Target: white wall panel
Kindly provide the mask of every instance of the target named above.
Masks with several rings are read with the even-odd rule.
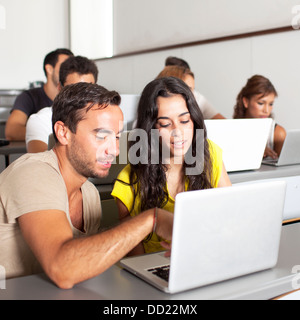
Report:
[[[275,119],[287,129],[300,128],[300,61],[298,56],[300,51],[300,31],[294,31],[247,38],[189,47],[173,50],[166,50],[153,53],[135,55],[128,57],[96,61],[100,71],[100,83],[123,93],[140,93],[146,84],[157,76],[164,66],[165,58],[170,55],[178,56],[188,61],[196,78],[196,88],[214,105],[216,109],[228,118],[232,117],[236,96],[245,84],[248,78],[257,73],[268,76],[277,89],[279,96],[275,103]]]
[[[200,92],[211,102],[220,113],[227,117],[232,117],[232,112],[236,97],[245,79],[251,75],[251,38],[221,42],[188,48],[184,48],[183,52],[183,56],[190,64],[190,66],[195,75],[195,87]]]
[[[263,74],[271,80],[278,92],[278,97],[275,102],[274,109],[275,118],[279,123],[288,128],[300,128],[300,61],[299,57],[300,47],[300,31],[293,31],[283,34],[277,34],[253,38],[253,52],[252,56],[253,64],[253,73]]]
[[[275,28],[291,25],[293,17],[292,9],[295,5],[299,5],[299,0],[204,0],[130,0],[114,0],[114,53],[118,54],[135,51],[167,46],[229,35]]]
[[[1,4],[5,9],[6,19],[5,28],[0,28],[0,68],[1,72],[0,83],[0,89],[18,89],[27,88],[30,82],[40,80],[45,81],[45,77],[43,71],[43,61],[46,54],[56,48],[69,46],[68,31],[68,0],[1,0]]]
[[[93,59],[112,56],[113,52],[113,0],[70,0],[70,42],[72,51],[76,52],[77,55],[82,55]]]

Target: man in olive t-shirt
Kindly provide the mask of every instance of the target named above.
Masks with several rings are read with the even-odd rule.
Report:
[[[117,262],[153,231],[155,224],[155,232],[164,239],[171,240],[173,220],[173,214],[160,209],[150,209],[127,221],[107,231],[98,233],[100,213],[99,197],[94,186],[87,182],[88,177],[102,178],[107,176],[112,163],[119,152],[119,139],[123,126],[123,114],[119,106],[121,98],[117,92],[108,90],[96,84],[81,82],[63,88],[54,101],[52,121],[54,138],[56,142],[53,150],[35,154],[26,154],[14,162],[0,174],[0,263],[5,269],[7,276],[19,276],[43,270],[49,278],[61,288],[71,288],[77,283],[98,275]]]
[[[65,183],[62,175],[59,169],[58,160],[53,150],[42,153],[30,154],[26,154],[15,161],[0,175],[0,193],[1,197],[0,212],[0,263],[6,270],[6,275],[8,278],[37,273],[42,271],[41,266],[23,238],[21,230],[17,219],[28,212],[36,212],[49,209],[58,210],[64,212],[70,224],[74,238],[96,234],[100,229],[101,209],[99,192],[91,182],[87,181],[81,186],[81,191],[83,199],[83,216],[84,226],[82,231],[75,228],[72,224],[70,217],[68,201],[68,196]]]

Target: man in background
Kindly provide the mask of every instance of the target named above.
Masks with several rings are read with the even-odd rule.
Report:
[[[225,119],[225,117],[217,111],[216,110],[206,98],[199,92],[194,88],[195,86],[195,81],[194,76],[192,76],[187,84],[191,87],[195,97],[200,109],[203,113],[204,119]],[[166,57],[165,64],[166,67],[171,66],[178,66],[186,69],[191,71],[191,69],[188,63],[184,60],[176,57],[171,56],[167,58]]]
[[[49,135],[52,134],[52,106],[50,106],[42,109],[37,113],[30,116],[26,125],[26,144],[27,152],[33,153],[46,151],[48,148]],[[71,56],[61,64],[59,74],[59,87],[60,89],[67,85],[74,84],[80,82],[96,83],[98,78],[98,69],[94,62],[85,57],[79,56]]]
[[[62,48],[64,49],[57,49],[47,54],[44,60],[43,67],[45,75],[47,79],[46,83],[41,87],[26,90],[17,97],[5,127],[5,134],[7,140],[14,141],[24,141],[25,139],[26,124],[30,115],[37,112],[41,109],[52,105],[55,98],[59,91],[59,71],[61,63],[71,56],[73,56],[73,54],[70,50]]]

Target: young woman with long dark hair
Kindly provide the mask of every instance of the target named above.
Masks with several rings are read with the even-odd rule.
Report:
[[[139,141],[141,148],[137,153],[144,158],[135,164],[131,163],[125,167],[119,175],[112,193],[117,202],[120,220],[135,216],[148,209],[162,208],[170,212],[174,211],[175,196],[180,192],[219,187],[230,186],[231,184],[222,160],[222,150],[215,144],[207,139],[206,129],[203,117],[192,92],[182,80],[174,77],[155,79],[147,85],[142,93],[138,107],[136,130],[141,130],[144,134],[145,141]],[[161,240],[154,232],[132,251],[132,254],[147,253],[162,250]],[[129,161],[131,149],[136,142],[132,142],[129,149]],[[201,210],[201,202],[198,209]]]

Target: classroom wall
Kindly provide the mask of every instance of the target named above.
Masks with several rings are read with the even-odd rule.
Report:
[[[141,54],[110,59],[99,60],[96,62],[99,68],[99,83],[111,89],[115,89],[123,93],[140,93],[148,82],[155,78],[164,66],[165,58],[170,55],[178,56],[188,61],[196,77],[196,89],[206,96],[219,112],[228,117],[232,117],[236,96],[249,77],[255,74],[261,74],[269,78],[277,89],[279,95],[275,102],[274,111],[275,119],[287,129],[300,128],[300,61],[299,57],[300,47],[300,31],[295,29],[287,32],[256,36],[246,38],[201,45]]]
[[[68,0],[0,0],[1,15],[0,30],[0,89],[19,89],[28,88],[29,83],[40,80],[46,81],[43,71],[43,59],[47,53],[59,47],[69,47],[68,7]]]
[[[259,73],[269,77],[278,90],[279,96],[275,104],[275,114],[277,121],[287,128],[299,128],[300,110],[299,106],[300,96],[299,66],[300,60],[297,53],[300,52],[299,29],[288,32],[181,48],[131,56],[95,61],[100,69],[99,83],[123,93],[140,93],[146,84],[154,78],[163,68],[165,58],[170,55],[180,56],[189,62],[196,76],[196,88],[206,96],[224,116],[231,117],[236,95],[249,77],[255,73]],[[211,37],[291,25],[293,20],[300,20],[299,11],[291,12],[295,5],[300,4],[299,0],[243,0],[222,0],[196,1],[168,0],[151,2],[144,0],[114,0],[115,26],[116,43],[120,43],[115,48],[115,54],[133,50],[141,41],[145,49],[145,44],[158,45],[170,45],[169,38],[186,42]],[[1,16],[5,13],[5,23],[0,23],[0,89],[11,88],[26,88],[31,81],[45,80],[42,69],[42,62],[45,54],[57,47],[69,47],[68,0],[0,0]],[[172,6],[176,8],[172,12],[172,24],[168,24],[169,15],[165,14]],[[187,10],[183,10],[182,3],[184,3]],[[133,26],[141,30],[133,31]],[[205,22],[201,30],[201,21]],[[190,37],[191,28],[194,31]],[[134,38],[138,32],[138,38]]]
[[[46,54],[51,51],[59,47],[69,47],[68,0],[0,0],[0,89],[23,89],[28,88],[30,82],[46,80],[43,71],[43,61]],[[8,106],[7,99],[9,98],[0,96],[0,106],[4,105]],[[4,156],[0,156],[0,173],[4,168]],[[4,138],[4,128],[0,125],[0,137]],[[12,161],[21,155],[12,155],[10,160]]]
[[[293,7],[300,4],[299,0],[204,0],[150,0],[114,0],[114,53],[117,54],[183,43],[242,33],[262,30],[285,26],[291,24]]]

